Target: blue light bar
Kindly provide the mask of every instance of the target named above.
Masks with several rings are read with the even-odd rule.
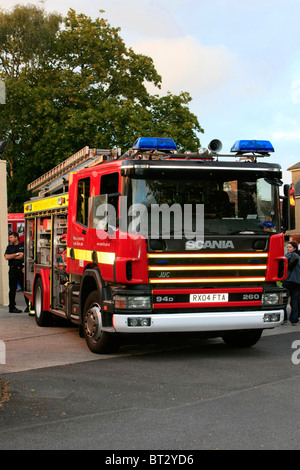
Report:
[[[141,150],[164,150],[162,151],[171,150],[177,150],[177,147],[173,139],[169,138],[144,137],[141,137],[136,140],[132,148],[134,149]]]
[[[241,152],[239,153],[248,152],[265,153],[274,152],[274,149],[272,145],[269,141],[259,140],[240,140],[235,142],[231,149],[231,152]]]

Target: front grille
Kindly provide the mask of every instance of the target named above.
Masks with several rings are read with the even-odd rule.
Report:
[[[153,287],[162,286],[167,287],[173,285],[178,287],[190,285],[194,286],[216,286],[232,284],[235,285],[242,283],[247,283],[251,284],[264,282],[266,278],[266,274],[268,253],[264,252],[250,252],[246,253],[148,253],[148,260],[149,282]]]

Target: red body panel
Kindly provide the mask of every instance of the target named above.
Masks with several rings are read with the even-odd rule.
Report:
[[[287,274],[287,260],[284,255],[284,236],[281,232],[281,234],[275,234],[270,237],[269,248],[269,254],[266,275],[266,282],[274,282],[284,280]],[[284,265],[284,272],[282,277],[278,278],[278,266],[280,261],[283,261]]]
[[[37,268],[39,267],[35,268],[35,276],[32,293],[33,292],[32,298],[28,297],[32,302],[34,296],[35,284],[38,278],[37,276],[40,276],[42,280],[43,286],[43,310],[45,311],[49,311],[50,309],[50,268]]]

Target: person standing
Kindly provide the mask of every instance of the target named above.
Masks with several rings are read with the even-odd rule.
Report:
[[[288,260],[288,271],[286,279],[282,283],[284,287],[288,289],[290,298],[291,313],[289,319],[292,325],[296,325],[298,323],[299,311],[300,285],[300,258],[298,250],[298,245],[295,241],[290,241],[287,245],[287,252],[285,256]],[[285,320],[287,320],[287,315],[285,310]]]
[[[4,255],[9,264],[9,313],[21,313],[22,311],[16,307],[16,302],[15,300],[18,281],[20,285],[23,292],[24,292],[24,288],[23,284],[24,280],[24,275],[23,271],[24,263],[24,246],[19,243],[19,236],[17,232],[10,232],[9,237],[9,241],[10,243],[7,247]],[[27,306],[24,312],[29,312],[29,300],[24,296]]]

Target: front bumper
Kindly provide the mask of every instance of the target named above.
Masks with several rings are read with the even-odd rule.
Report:
[[[284,318],[284,310],[273,309],[275,310],[265,309],[267,310],[251,311],[247,312],[243,311],[230,312],[226,311],[213,312],[177,313],[144,314],[140,312],[132,314],[113,314],[113,328],[115,332],[122,333],[147,333],[178,332],[197,332],[222,331],[248,329],[260,329],[273,328],[280,325]],[[141,317],[151,319],[148,326],[128,326],[128,319]],[[265,317],[274,314],[278,314],[278,321],[265,321]]]

